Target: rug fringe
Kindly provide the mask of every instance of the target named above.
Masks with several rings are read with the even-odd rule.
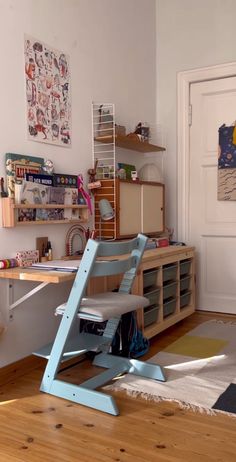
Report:
[[[114,385],[105,388],[110,388],[110,390],[120,392],[125,392],[129,397],[134,398],[139,398],[143,399],[147,401],[157,402],[170,402],[178,404],[180,408],[186,410],[194,412],[211,416],[216,416],[220,414],[228,416],[232,418],[236,418],[236,414],[234,414],[224,411],[195,405],[176,399],[172,398],[168,398],[160,396],[152,395],[150,393],[140,392],[135,390],[131,390],[123,388],[118,385]]]
[[[236,321],[230,321],[226,320],[228,321],[224,320],[215,319],[208,322],[213,322],[213,321],[219,324],[229,325],[230,327],[230,325],[234,326],[236,325]]]

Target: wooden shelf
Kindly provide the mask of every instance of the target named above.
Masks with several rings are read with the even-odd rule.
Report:
[[[13,198],[2,198],[2,226],[6,227],[25,226],[34,225],[61,224],[71,224],[86,223],[88,220],[88,209],[87,205],[79,205],[51,204],[15,204]],[[81,218],[72,219],[52,220],[42,220],[22,221],[18,221],[17,216],[17,210],[21,209],[75,209],[80,210],[81,214]]]
[[[122,148],[131,150],[144,153],[153,152],[159,152],[167,150],[163,147],[154,145],[147,142],[137,141],[132,139],[131,137],[122,135],[115,135],[114,137],[110,135],[108,136],[96,137],[95,140],[101,143],[108,144],[114,144],[115,142],[115,146]]]

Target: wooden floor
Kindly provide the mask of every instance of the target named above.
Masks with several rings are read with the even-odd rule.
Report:
[[[42,374],[42,367],[39,368],[0,388],[0,462],[39,462],[129,462],[133,461],[138,462],[203,462],[236,462],[236,419],[226,416],[210,416],[184,410],[172,403],[154,403],[139,399],[130,398],[119,392],[114,393],[121,414],[117,417],[110,416],[64,400],[38,392]],[[149,356],[162,349],[177,338],[205,320],[217,317],[221,319],[236,319],[236,317],[202,314],[197,313],[159,335],[151,345]],[[63,371],[65,378],[75,380],[78,375],[83,378],[88,376],[92,370],[85,361],[80,365]]]

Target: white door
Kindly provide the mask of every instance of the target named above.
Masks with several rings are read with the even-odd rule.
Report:
[[[192,107],[192,124],[190,128],[190,138],[189,219],[189,227],[188,234],[190,243],[196,246],[197,256],[197,266],[196,270],[197,280],[197,309],[221,312],[236,313],[236,201],[217,201],[217,194],[218,129],[222,124],[231,125],[236,119],[236,77],[232,77],[190,84],[190,100]]]

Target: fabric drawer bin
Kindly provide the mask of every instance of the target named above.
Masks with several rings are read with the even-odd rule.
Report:
[[[171,297],[176,297],[176,294],[177,282],[174,282],[167,285],[163,286],[163,298],[164,300]]]
[[[159,307],[154,305],[151,306],[144,309],[144,327],[146,327],[156,322],[157,320],[158,311]]]
[[[170,281],[170,280],[174,280],[176,279],[177,271],[177,266],[176,264],[174,265],[163,266],[163,282]]]
[[[191,292],[187,292],[183,294],[180,297],[180,308],[182,308],[188,305],[189,305],[191,296]]]
[[[188,277],[181,278],[180,283],[180,292],[185,291],[189,289],[191,276],[186,276]]]
[[[189,273],[191,264],[191,260],[184,260],[180,262],[180,276],[184,275]]]
[[[150,291],[144,293],[144,297],[148,298],[150,306],[151,305],[157,305],[159,303],[160,289],[160,288],[154,287],[152,290],[148,290]]]
[[[152,270],[154,269],[143,272],[143,287],[146,288],[152,286],[154,286],[156,284],[157,280],[158,269]]]
[[[164,302],[163,307],[163,316],[164,318],[174,313],[176,306],[176,298],[171,298]]]

